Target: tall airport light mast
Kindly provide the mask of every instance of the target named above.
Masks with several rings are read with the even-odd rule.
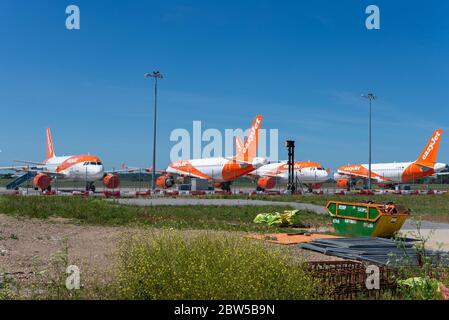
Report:
[[[286,140],[285,144],[287,148],[288,152],[288,181],[287,188],[292,194],[295,193],[296,189],[296,185],[294,175],[294,157],[295,141],[290,140]]]
[[[157,105],[157,91],[158,79],[163,79],[163,78],[162,74],[158,71],[154,71],[151,73],[145,73],[144,76],[146,78],[154,78],[154,113],[153,134],[153,153],[152,174],[152,185],[151,187],[153,192],[155,191],[155,187],[156,187],[155,183],[156,163],[156,127]]]
[[[372,101],[376,99],[377,98],[373,93],[369,93],[366,95],[362,95],[362,97],[368,99],[369,101],[369,154],[368,175],[368,190],[372,189],[371,173],[372,155]]]

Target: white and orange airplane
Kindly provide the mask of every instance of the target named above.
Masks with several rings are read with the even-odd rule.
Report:
[[[436,174],[444,170],[448,169],[448,165],[444,163],[437,163],[436,160],[439,146],[442,134],[442,129],[436,129],[418,159],[413,162],[376,163],[371,165],[371,176],[375,183],[386,185],[392,185],[402,183],[406,183]],[[351,184],[359,179],[367,180],[369,175],[368,168],[368,164],[352,164],[340,167],[334,175],[338,188],[349,188]]]
[[[230,158],[220,157],[185,160],[181,160],[171,163],[165,171],[163,176],[158,177],[156,182],[158,186],[164,188],[173,186],[174,181],[174,176],[185,177],[191,177],[208,180],[214,183],[214,186],[229,191],[232,181],[243,176],[267,163],[265,158],[256,157],[259,135],[262,119],[262,115],[257,115],[254,119],[251,127],[243,145],[237,152],[235,156]]]
[[[113,189],[118,187],[120,183],[119,177],[115,174],[118,171],[110,172],[105,171],[102,162],[99,157],[92,155],[76,155],[59,157],[55,155],[50,128],[46,128],[46,159],[42,162],[38,162],[23,160],[15,160],[15,162],[26,164],[28,166],[22,166],[0,167],[0,170],[9,170],[19,172],[28,172],[34,175],[33,182],[36,188],[51,191],[51,184],[54,179],[60,180],[77,181],[86,181],[86,190],[95,191],[94,181],[102,180],[105,187]]]
[[[274,189],[278,183],[284,183],[288,181],[288,161],[282,161],[280,162],[267,164],[248,174],[248,176],[257,178],[257,190]],[[329,172],[323,168],[323,166],[318,163],[309,161],[298,161],[294,163],[294,179],[307,186],[309,191],[320,187],[322,183],[329,179]]]

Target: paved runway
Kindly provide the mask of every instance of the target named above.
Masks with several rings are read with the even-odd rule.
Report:
[[[203,199],[181,198],[152,198],[148,199],[118,199],[118,203],[125,204],[142,206],[163,205],[171,205],[175,206],[192,205],[201,205],[205,206],[209,205],[226,206],[246,206],[250,205],[255,206],[282,206],[291,207],[295,209],[305,210],[317,213],[318,214],[326,214],[326,209],[322,206],[310,204],[292,202],[274,201],[255,200],[239,199]]]

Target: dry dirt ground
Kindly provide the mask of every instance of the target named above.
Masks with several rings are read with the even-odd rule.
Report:
[[[0,214],[0,272],[25,274],[32,272],[38,272],[45,269],[56,254],[68,246],[69,263],[95,270],[108,270],[115,260],[114,256],[116,247],[119,240],[136,233],[143,232],[159,232],[155,229],[116,227],[92,226],[78,225],[72,221],[64,219],[56,218],[45,220],[16,217]],[[299,256],[308,261],[336,260],[340,259],[312,252],[294,248]],[[204,232],[211,233],[215,235],[230,234],[226,231],[186,231],[181,232],[188,234],[198,234]],[[241,236],[247,235],[241,232]]]

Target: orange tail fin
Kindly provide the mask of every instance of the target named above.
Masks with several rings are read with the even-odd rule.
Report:
[[[262,120],[262,115],[257,115],[254,119],[244,143],[237,152],[236,157],[237,160],[247,162],[251,162],[255,158],[257,150],[258,145],[259,131],[261,126]]]
[[[432,136],[428,142],[420,156],[416,161],[415,163],[419,165],[428,166],[434,167],[433,166],[436,161],[439,145],[441,138],[442,134],[442,130],[440,129],[436,129],[438,130],[435,130]]]
[[[55,157],[54,149],[50,129],[51,128],[47,128],[46,131],[46,159],[49,159]]]
[[[236,149],[236,153],[238,154],[241,153],[242,149],[243,149],[243,145],[239,137],[237,135],[235,138]]]

